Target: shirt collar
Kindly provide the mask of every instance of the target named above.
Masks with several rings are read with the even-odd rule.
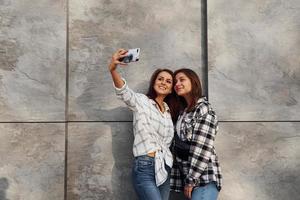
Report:
[[[207,97],[205,96],[203,96],[199,98],[196,103],[193,109],[192,108],[193,113],[198,105],[199,106],[201,103],[206,102],[208,103]],[[182,115],[185,111],[186,113],[186,109],[181,111],[180,110],[179,115]]]
[[[201,97],[198,99],[196,104],[198,105],[199,104],[203,102],[207,102],[207,100],[208,102],[207,97],[203,96],[204,97]]]
[[[167,103],[165,102],[163,102],[163,103],[165,110],[166,111],[170,112],[170,109]],[[150,99],[150,102],[155,106],[157,106],[157,103],[152,99]]]

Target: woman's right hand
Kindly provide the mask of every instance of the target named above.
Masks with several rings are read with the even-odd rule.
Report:
[[[127,64],[120,61],[119,60],[119,59],[124,57],[128,55],[127,54],[128,51],[124,49],[120,49],[118,50],[112,55],[111,62],[109,65],[109,69],[110,71],[114,71],[117,67],[118,64],[123,65],[127,65]]]

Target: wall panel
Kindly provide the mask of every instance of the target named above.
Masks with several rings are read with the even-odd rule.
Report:
[[[131,169],[133,156],[132,153],[133,135],[132,130],[132,123],[123,122],[123,123],[114,122],[106,123],[98,123],[69,123],[69,129],[68,162],[68,188],[67,192],[68,200],[82,200],[95,199],[108,200],[115,199],[132,200],[136,199],[131,182]]]
[[[266,200],[299,199],[300,194],[297,187],[300,183],[300,145],[300,122],[283,122],[279,123],[247,122],[242,123],[234,122],[227,122],[225,123],[220,123],[220,130],[217,137],[216,144],[216,148],[220,161],[224,178],[223,188],[220,194],[220,200]]]
[[[0,1],[0,111],[0,121],[55,121],[64,120],[66,77],[65,69],[66,57],[66,4],[64,0],[60,1],[45,0],[41,1],[33,0],[18,1],[6,0]]]
[[[65,131],[64,124],[46,123],[30,123],[26,124],[22,123],[0,123],[0,199],[5,200],[9,199],[14,200],[20,200],[24,199],[29,200],[43,200],[47,199],[64,200],[64,167],[65,150],[64,133]]]
[[[275,121],[279,120],[283,121],[300,119],[300,108],[299,104],[300,96],[300,59],[299,55],[300,51],[300,39],[299,35],[300,25],[299,1],[295,0],[280,1],[263,0],[265,1],[208,1],[208,34],[209,76],[209,93],[210,99],[218,112],[221,120],[248,121],[271,120]]]

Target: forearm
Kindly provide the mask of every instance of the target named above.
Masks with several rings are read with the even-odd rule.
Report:
[[[113,82],[116,88],[122,88],[124,84],[124,82],[121,77],[121,75],[117,72],[116,68],[115,70],[111,70],[110,72],[112,77]]]
[[[121,76],[117,71],[117,66],[119,65],[123,65],[123,66],[127,65],[127,64],[120,61],[120,59],[126,56],[127,50],[121,49],[120,49],[112,55],[112,58],[110,64],[109,63],[108,68],[111,74],[112,78],[113,81],[116,88],[123,88],[121,87],[125,84],[121,77]]]

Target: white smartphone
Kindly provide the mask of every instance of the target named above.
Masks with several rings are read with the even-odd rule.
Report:
[[[139,60],[140,48],[137,48],[133,49],[129,49],[127,53],[127,56],[120,59],[120,61],[126,63],[135,62]]]

